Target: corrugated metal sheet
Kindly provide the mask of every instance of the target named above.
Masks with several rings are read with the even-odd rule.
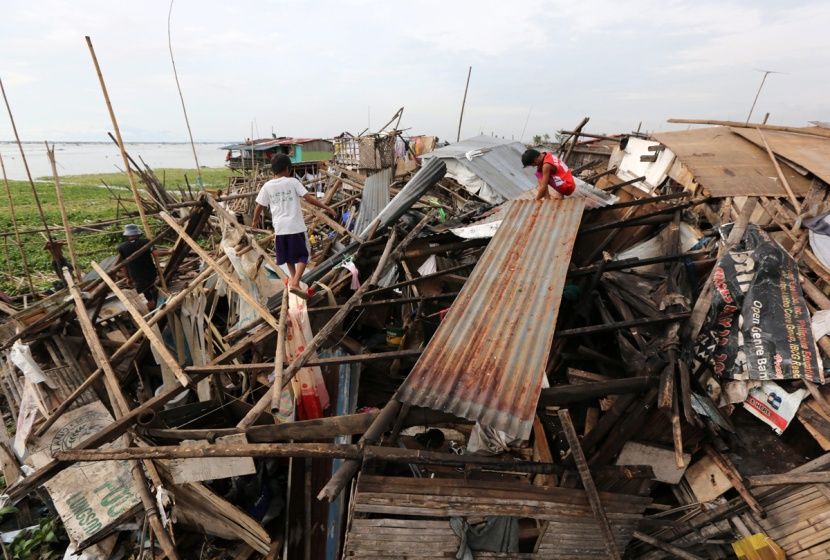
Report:
[[[523,144],[483,135],[444,147],[424,155],[423,158],[453,159],[483,180],[493,190],[507,200],[536,196],[527,192],[536,187],[538,183],[534,167],[522,167],[521,157],[527,147]],[[588,209],[613,203],[617,200],[612,194],[608,200],[604,200],[608,195],[575,177],[578,189],[570,197],[585,199]]]
[[[523,168],[521,164],[521,156],[527,148],[523,144],[504,140],[489,136],[482,135],[477,137],[444,147],[422,156],[424,158],[454,159],[482,179],[493,190],[506,199],[510,199],[535,186],[537,182],[533,168]]]
[[[359,212],[354,227],[354,231],[362,231],[370,225],[389,202],[390,198],[390,193],[389,189],[392,180],[393,168],[387,168],[369,176],[366,180],[362,194]]]
[[[507,201],[497,208],[493,213],[482,219],[465,226],[451,229],[454,234],[466,239],[492,237],[495,233],[514,202],[520,200],[533,200],[536,195],[536,189],[525,192],[513,199]],[[586,209],[608,206],[617,202],[619,197],[596,188],[576,177],[577,190],[567,199],[581,199],[585,204]]]
[[[446,175],[446,165],[441,160],[431,160],[424,164],[420,169],[376,217],[380,222],[376,232],[381,233],[388,227],[393,224],[404,214],[431,188]],[[371,232],[371,223],[359,231],[359,236],[365,239]]]
[[[568,265],[584,207],[583,200],[569,199],[562,201],[516,201],[466,283],[453,306],[395,397],[400,401],[455,414],[525,439],[529,437],[555,327]]]

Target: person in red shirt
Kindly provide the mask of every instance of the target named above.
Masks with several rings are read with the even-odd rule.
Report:
[[[537,167],[536,175],[539,180],[535,200],[548,200],[552,198],[547,186],[554,188],[553,199],[561,199],[572,194],[576,186],[571,172],[567,165],[555,156],[549,153],[530,148],[525,151],[522,156],[522,163],[524,167],[532,165]]]

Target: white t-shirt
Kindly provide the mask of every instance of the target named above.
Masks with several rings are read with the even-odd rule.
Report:
[[[256,198],[258,204],[270,208],[275,235],[284,235],[305,232],[307,229],[303,219],[300,198],[309,192],[297,179],[291,177],[281,177],[269,181],[264,184]]]

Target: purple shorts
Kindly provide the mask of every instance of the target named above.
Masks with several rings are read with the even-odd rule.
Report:
[[[282,235],[275,236],[275,249],[276,263],[280,265],[288,263],[292,264],[308,262],[310,252],[306,232]]]

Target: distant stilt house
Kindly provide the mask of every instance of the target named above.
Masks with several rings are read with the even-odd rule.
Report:
[[[252,171],[266,173],[270,172],[269,166],[273,156],[279,153],[287,154],[294,164],[297,174],[316,173],[318,162],[330,160],[334,154],[334,147],[331,141],[317,138],[297,138],[282,137],[252,140],[248,140],[243,143],[224,146],[220,149],[227,151],[226,163],[229,168],[247,173]]]

